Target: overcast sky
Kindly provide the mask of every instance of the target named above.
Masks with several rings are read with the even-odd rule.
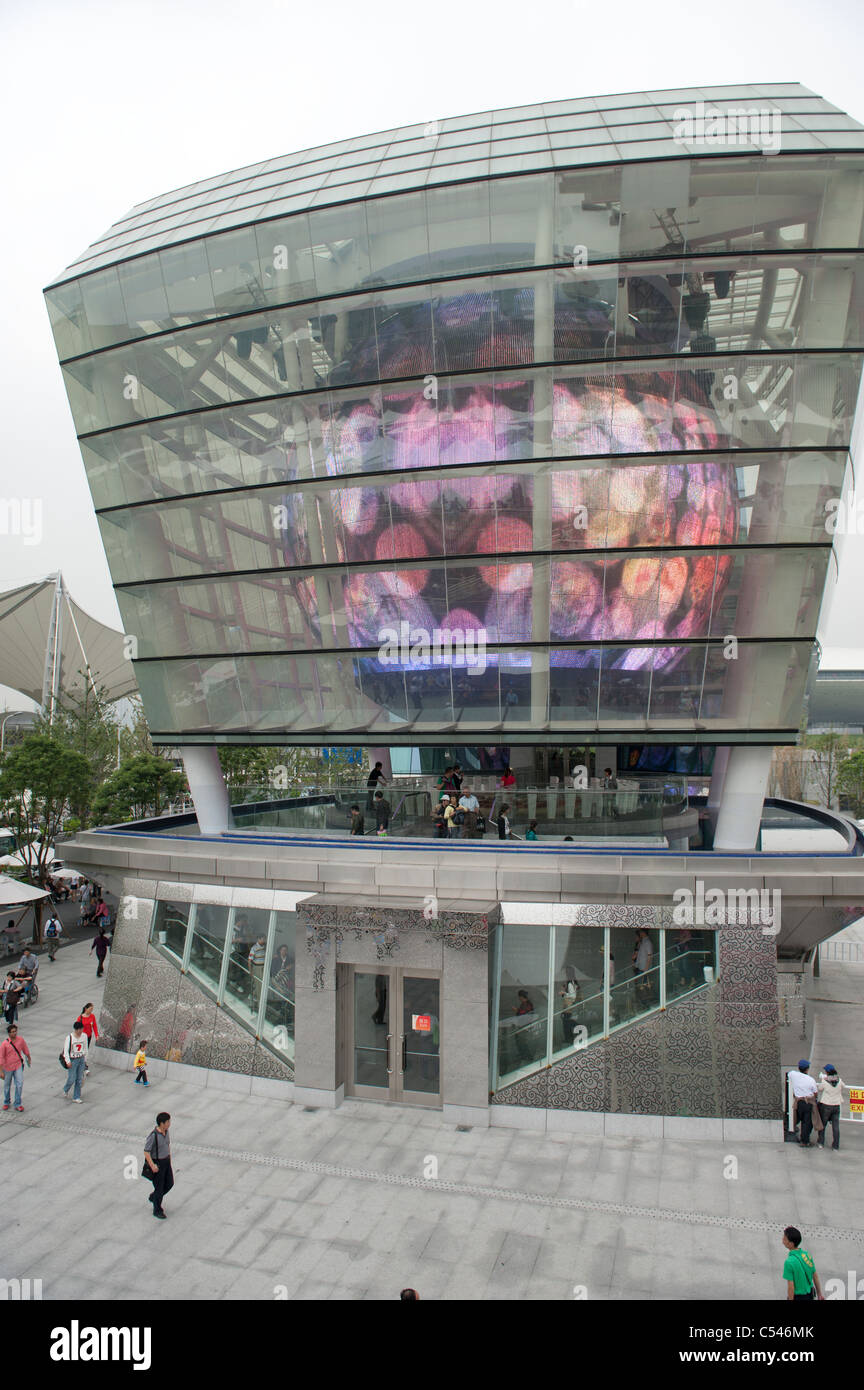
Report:
[[[564,98],[695,85],[798,81],[864,122],[864,94],[861,81],[864,7],[860,0],[774,0],[717,6],[698,0],[672,0],[660,7],[629,0],[610,5],[554,0],[330,0],[326,6],[287,0],[134,0],[0,0],[0,81],[6,202],[1,224],[5,332],[0,340],[2,395],[0,497],[28,495],[42,507],[42,542],[0,534],[0,591],[61,569],[74,596],[94,617],[121,627],[41,293],[43,287],[130,207],[166,190],[260,160],[359,134],[475,111]],[[860,595],[864,584],[864,538],[845,541],[838,589],[820,635],[829,665],[864,666]]]

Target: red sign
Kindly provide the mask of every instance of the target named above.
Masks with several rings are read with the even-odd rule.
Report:
[[[427,1033],[431,1032],[432,1025],[431,1022],[431,1016],[427,1015],[412,1015],[412,1027],[415,1032]]]

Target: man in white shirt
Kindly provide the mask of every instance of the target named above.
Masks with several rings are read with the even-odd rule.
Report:
[[[476,833],[477,816],[479,812],[479,803],[476,798],[471,792],[469,786],[464,786],[459,802],[459,810],[465,814],[461,830],[461,838],[474,838]]]
[[[67,1082],[63,1089],[64,1094],[68,1094],[74,1084],[73,1103],[81,1103],[81,1088],[86,1062],[89,1041],[79,1017],[64,1041],[63,1056],[67,1069]]]
[[[800,1123],[801,1129],[799,1142],[805,1146],[810,1146],[810,1136],[813,1125],[813,1104],[816,1100],[818,1093],[817,1083],[808,1074],[810,1064],[808,1059],[802,1059],[797,1069],[791,1069],[787,1075],[792,1089],[795,1111],[795,1120],[796,1128]]]

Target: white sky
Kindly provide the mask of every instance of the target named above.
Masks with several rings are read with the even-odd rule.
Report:
[[[41,293],[43,286],[134,204],[172,188],[256,161],[358,134],[481,110],[572,97],[697,85],[799,81],[862,121],[862,0],[774,0],[709,7],[704,0],[671,0],[659,7],[632,0],[602,6],[594,0],[420,0],[331,0],[325,5],[288,0],[109,0],[0,0],[0,127],[3,131],[6,204],[0,223],[5,331],[0,336],[0,497],[29,496],[43,509],[41,543],[0,534],[0,592],[61,568],[76,600],[96,618],[121,626]],[[821,633],[827,665],[864,666],[859,597],[864,583],[864,539],[858,535],[844,544],[839,588]]]

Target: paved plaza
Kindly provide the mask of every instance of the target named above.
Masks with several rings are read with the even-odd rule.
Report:
[[[781,1234],[785,1224],[800,1225],[823,1280],[864,1270],[864,1195],[860,1182],[864,1129],[844,1123],[839,1154],[778,1142],[688,1141],[544,1134],[502,1128],[457,1130],[436,1112],[350,1101],[332,1112],[171,1080],[154,1080],[147,1091],[94,1056],[80,1107],[61,1094],[65,1076],[56,1058],[64,1037],[86,1000],[100,1006],[103,985],[86,944],[64,946],[53,966],[42,956],[39,1002],[20,1013],[19,1027],[35,1058],[25,1081],[25,1112],[0,1114],[0,1161],[5,1180],[0,1277],[42,1279],[43,1299],[69,1298],[73,1270],[75,1294],[97,1299],[159,1299],[396,1299],[402,1286],[414,1286],[425,1300],[783,1299]],[[864,1081],[859,1046],[864,966],[825,966],[808,1012],[817,1029],[818,1059],[834,1060],[848,1081]],[[160,1109],[170,1111],[176,1187],[166,1200],[167,1222],[153,1221],[141,1172],[143,1140]]]

